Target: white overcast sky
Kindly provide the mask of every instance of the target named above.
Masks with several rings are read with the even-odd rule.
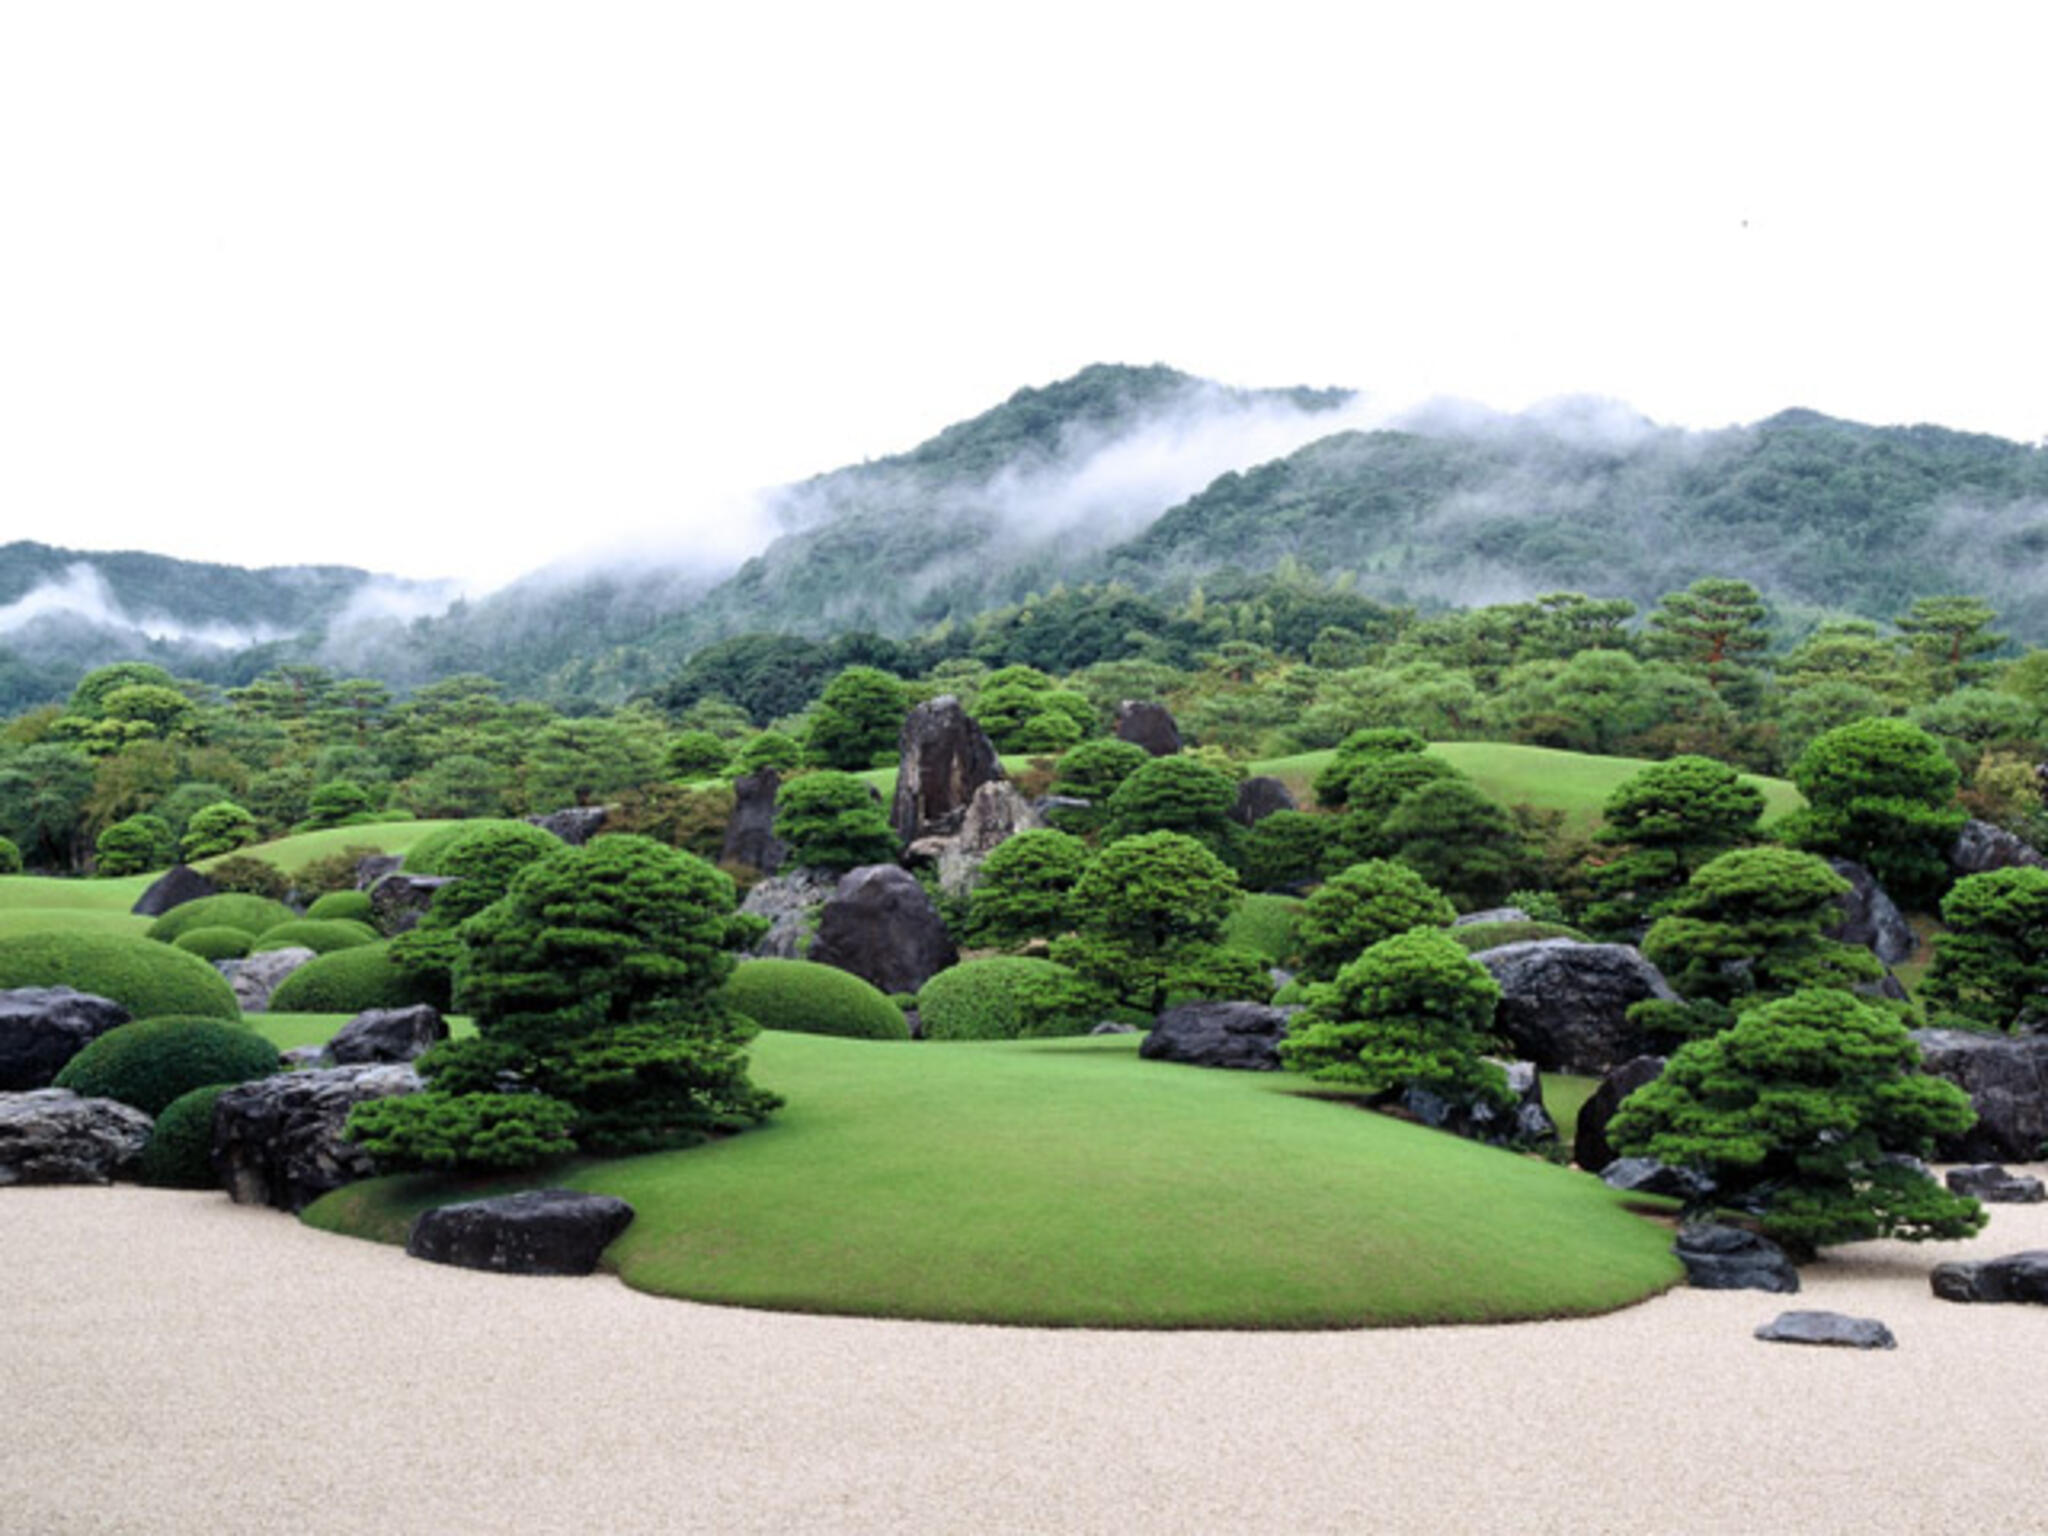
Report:
[[[943,425],[1095,361],[1162,362],[1238,385],[1347,384],[1388,402],[1451,394],[1507,409],[1570,392],[1619,397],[1664,423],[1716,427],[1798,404],[1873,422],[1930,421],[2035,441],[2048,431],[2048,204],[2041,79],[2048,6],[2010,5],[1247,3],[822,4],[123,4],[26,0],[0,6],[0,537],[262,564],[320,560],[488,584],[592,544],[735,540],[745,491],[907,448]]]

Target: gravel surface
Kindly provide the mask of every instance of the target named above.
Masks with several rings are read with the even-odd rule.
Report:
[[[1863,1244],[1808,1268],[1799,1297],[1683,1291],[1602,1319],[1510,1326],[1319,1334],[1137,1333],[1029,1330],[800,1317],[700,1306],[637,1295],[611,1279],[506,1278],[430,1265],[214,1196],[114,1187],[0,1191],[0,1530],[15,1536],[94,1532],[285,1533],[803,1531],[1032,1532],[1967,1532],[2045,1528],[2041,1428],[2048,1405],[2048,1308],[1965,1306],[1934,1301],[1925,1275],[1935,1262],[2048,1246],[2048,1207],[1996,1206],[1988,1232],[1970,1244]],[[1895,1352],[1830,1350],[1755,1342],[1755,1326],[1794,1306],[1882,1318],[1899,1338]]]

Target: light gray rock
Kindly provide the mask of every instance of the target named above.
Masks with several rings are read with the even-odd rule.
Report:
[[[1909,959],[1917,947],[1917,938],[1902,913],[1868,869],[1850,860],[1835,858],[1828,861],[1835,872],[1849,882],[1850,889],[1837,900],[1843,915],[1841,921],[1825,931],[1827,937],[1870,949],[1888,967]]]
[[[1990,823],[1972,819],[1966,821],[1949,856],[1950,866],[1959,876],[2017,866],[2048,867],[2048,859],[2017,835]]]
[[[284,1074],[229,1088],[216,1100],[210,1161],[236,1203],[270,1205],[294,1213],[329,1191],[374,1173],[369,1155],[341,1137],[350,1110],[359,1102],[420,1091],[422,1083],[410,1065],[372,1064]]]
[[[941,891],[951,896],[964,896],[971,890],[989,853],[1019,832],[1044,828],[1045,822],[1038,810],[1007,780],[985,782],[974,793],[956,833],[951,836],[921,838],[908,846],[904,862],[912,868],[933,868]]]
[[[394,936],[412,929],[429,908],[436,893],[454,877],[414,875],[399,872],[383,876],[370,890],[374,925],[381,934]]]
[[[1499,907],[1466,914],[1453,918],[1452,927],[1502,923],[1529,923],[1532,919],[1525,910],[1515,907]]]
[[[133,1172],[154,1127],[152,1117],[111,1099],[82,1097],[66,1089],[44,1088],[24,1093],[0,1093],[0,1186],[19,1184],[104,1184]]]
[[[804,959],[821,909],[837,888],[838,876],[819,871],[799,868],[754,884],[740,905],[740,912],[766,919],[771,926],[749,951],[759,958]]]
[[[1885,1324],[1876,1319],[1852,1317],[1829,1311],[1803,1310],[1783,1312],[1771,1322],[1758,1326],[1753,1336],[1763,1341],[1870,1350],[1896,1348],[1896,1338]]]
[[[267,1011],[271,996],[278,986],[294,971],[315,958],[315,951],[309,948],[294,946],[265,951],[242,958],[214,961],[215,968],[226,978],[236,997],[239,1006],[244,1013]]]
[[[17,988],[0,991],[0,1092],[21,1092],[47,1087],[70,1058],[99,1035],[130,1021],[129,1011],[116,1001],[63,986]]]

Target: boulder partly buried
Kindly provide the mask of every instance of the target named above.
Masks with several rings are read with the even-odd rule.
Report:
[[[1937,1139],[1935,1154],[1939,1160],[1965,1162],[2031,1162],[2041,1155],[2048,1138],[2048,1035],[2005,1036],[1972,1031],[1935,1029],[1912,1032],[1921,1052],[1923,1070],[1960,1085],[1969,1095],[1978,1119],[1967,1131]]]
[[[1935,1266],[1929,1278],[1934,1295],[1942,1300],[1966,1303],[2017,1303],[2048,1304],[2048,1250],[2030,1250],[1990,1260],[1945,1262]]]
[[[19,1184],[102,1184],[133,1172],[153,1129],[152,1117],[112,1099],[82,1097],[66,1089],[44,1088],[28,1092],[0,1094],[0,1186]]]
[[[403,1008],[367,1010],[356,1015],[333,1036],[326,1048],[326,1057],[336,1065],[410,1062],[433,1045],[449,1038],[449,1029],[438,1010],[424,1003]]]
[[[1710,1223],[1692,1223],[1681,1228],[1672,1248],[1687,1270],[1689,1282],[1695,1288],[1724,1290],[1752,1289],[1776,1293],[1796,1293],[1801,1288],[1797,1270],[1780,1246],[1757,1233],[1740,1228]]]
[[[1278,1045],[1287,1032],[1287,1013],[1281,1009],[1249,1002],[1194,1002],[1169,1009],[1158,1016],[1139,1049],[1142,1058],[1216,1068],[1268,1071],[1281,1067]]]
[[[315,958],[314,950],[301,946],[288,947],[265,951],[242,958],[216,961],[215,968],[221,972],[234,992],[239,1008],[246,1013],[266,1011],[272,994],[292,972]]]
[[[1663,1074],[1667,1058],[1655,1054],[1631,1057],[1605,1074],[1598,1086],[1582,1105],[1575,1129],[1574,1161],[1586,1171],[1603,1171],[1619,1155],[1606,1136],[1607,1128],[1623,1101],[1631,1094]]]
[[[822,908],[807,959],[856,974],[886,994],[915,993],[934,975],[958,962],[958,950],[931,900],[915,877],[895,864],[863,866],[846,873]]]
[[[427,1261],[495,1272],[540,1275],[587,1275],[594,1271],[605,1247],[628,1227],[636,1214],[628,1203],[614,1197],[555,1188],[450,1205],[423,1212],[413,1223],[406,1246],[407,1254]]]

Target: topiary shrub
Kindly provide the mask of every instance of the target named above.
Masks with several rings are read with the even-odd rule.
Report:
[[[119,1002],[137,1019],[171,1015],[199,1015],[234,1021],[242,1016],[231,987],[208,962],[194,955],[140,936],[53,930],[0,939],[0,990],[21,987],[65,985]]]
[[[152,1136],[141,1155],[139,1178],[144,1185],[182,1189],[213,1189],[221,1183],[210,1162],[214,1102],[234,1083],[220,1082],[195,1088],[170,1101],[157,1117]]]
[[[1072,890],[1086,869],[1089,853],[1079,837],[1054,829],[1034,829],[1018,833],[999,844],[985,859],[969,898],[968,929],[977,942],[995,946],[1016,945],[1033,938],[1051,938],[1070,926],[1069,906]]]
[[[352,889],[326,892],[311,903],[305,914],[307,918],[322,921],[347,921],[371,924],[373,917],[373,908],[368,892]]]
[[[186,826],[180,844],[180,854],[187,862],[229,853],[259,839],[260,831],[255,816],[231,800],[221,800],[202,807],[193,814]]]
[[[405,1007],[432,1000],[429,985],[399,967],[391,958],[389,941],[380,941],[317,956],[287,976],[270,998],[268,1009],[274,1013],[357,1013],[368,1009]]]
[[[442,867],[442,858],[458,840],[485,829],[513,829],[538,830],[529,823],[513,818],[473,818],[452,823],[427,834],[416,842],[404,856],[402,868],[408,873],[424,875],[443,875],[449,872]]]
[[[223,894],[242,894],[259,896],[281,903],[292,887],[292,880],[279,867],[252,855],[232,854],[209,865],[204,873]]]
[[[729,1008],[767,1029],[823,1035],[876,1039],[909,1039],[908,1024],[901,1009],[865,980],[831,966],[796,960],[754,959],[737,965],[718,995]]]
[[[155,1117],[175,1099],[203,1085],[240,1083],[277,1073],[281,1065],[277,1049],[261,1035],[243,1025],[211,1017],[175,1015],[149,1018],[115,1028],[91,1041],[58,1072],[53,1084],[88,1097],[112,1098]]]
[[[376,806],[371,792],[356,782],[345,779],[336,779],[317,786],[308,798],[305,818],[301,826],[302,830],[314,830],[365,823],[377,819]]]
[[[1084,1034],[1103,1016],[1101,1001],[1073,970],[1050,961],[1028,957],[998,956],[962,962],[930,978],[916,997],[925,1038],[933,1040],[995,1040]]]
[[[1385,860],[1366,860],[1346,868],[1321,885],[1304,903],[1296,925],[1299,942],[1299,971],[1316,980],[1328,980],[1375,943],[1417,927],[1447,928],[1456,914],[1451,902],[1408,866]]]
[[[249,952],[255,953],[298,947],[310,949],[320,955],[379,942],[379,934],[367,923],[344,920],[325,920],[301,918],[278,924],[259,935]]]
[[[208,962],[246,957],[251,951],[254,941],[248,932],[240,928],[224,926],[203,926],[186,930],[173,941],[174,947],[196,955]]]
[[[147,938],[170,944],[184,933],[198,927],[226,927],[239,928],[254,938],[283,923],[296,920],[299,915],[282,902],[263,897],[239,893],[226,893],[182,903],[160,916],[147,931]]]
[[[540,1094],[471,1093],[458,1096],[402,1095],[363,1102],[352,1108],[346,1135],[388,1169],[426,1169],[460,1173],[490,1173],[528,1168],[576,1150],[572,1132],[578,1114],[572,1105]]]
[[[1108,802],[1124,781],[1151,758],[1143,748],[1117,738],[1107,737],[1083,742],[1059,758],[1049,790],[1055,796],[1087,801],[1088,805],[1056,807],[1049,815],[1054,827],[1087,837],[1099,831],[1109,818]]]
[[[127,876],[166,866],[172,861],[176,845],[169,823],[151,813],[140,813],[115,822],[100,833],[95,844],[95,873],[105,877]]]
[[[779,788],[773,833],[789,847],[788,861],[795,866],[840,870],[895,861],[899,846],[876,789],[850,772],[827,769],[801,775]]]

